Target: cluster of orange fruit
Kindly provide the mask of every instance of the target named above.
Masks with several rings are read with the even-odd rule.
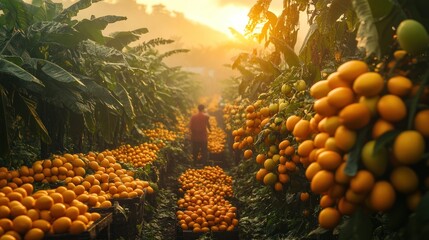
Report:
[[[320,81],[313,85],[310,90],[310,94],[315,98],[314,107],[316,114],[307,124],[307,130],[297,136],[302,140],[298,149],[298,154],[302,157],[307,158],[310,164],[306,170],[306,176],[311,182],[311,191],[322,195],[320,202],[322,209],[319,215],[319,224],[325,228],[334,228],[339,222],[342,215],[352,215],[359,206],[363,206],[373,211],[387,211],[393,207],[399,195],[406,197],[409,210],[415,210],[423,194],[422,189],[428,189],[429,177],[426,175],[419,175],[417,170],[421,165],[426,148],[426,139],[429,135],[429,129],[427,123],[429,119],[429,111],[424,109],[412,114],[405,103],[415,98],[422,103],[427,101],[427,92],[420,96],[416,95],[420,86],[407,77],[407,72],[401,71],[392,71],[393,75],[386,79],[377,71],[370,71],[369,67],[364,61],[353,60],[340,65],[335,73],[330,74],[326,80]],[[358,159],[350,159],[350,152],[355,151],[358,135],[367,131],[362,148],[357,150],[359,154]],[[381,144],[377,145],[377,141],[386,133],[395,134],[392,138],[392,145]],[[401,50],[395,53],[396,62],[406,54]],[[356,169],[351,168],[347,169],[348,161],[356,161]],[[411,123],[406,128],[409,118]]]
[[[183,230],[191,230],[194,232],[202,232],[233,231],[238,225],[238,220],[236,214],[236,209],[226,198],[232,196],[232,178],[226,174],[220,167],[216,166],[215,167],[207,166],[202,169],[189,169],[182,174],[179,178],[179,182],[181,185],[180,192],[184,193],[184,197],[179,199],[177,203],[180,209],[176,213],[180,225]]]
[[[62,156],[57,155],[50,159],[35,161],[31,167],[23,166],[16,170],[9,170],[4,167],[0,168],[0,188],[7,185],[13,188],[15,188],[25,183],[33,183],[34,181],[38,182],[49,183],[57,182],[59,180],[64,180],[67,178],[71,178],[86,175],[85,162],[76,155],[69,154],[65,154]]]
[[[1,188],[0,191],[0,239],[27,239],[35,240],[42,239],[49,234],[59,234],[63,233],[78,234],[82,233],[98,219],[100,218],[100,213],[88,213],[88,206],[76,199],[75,192],[64,187],[59,187],[56,189],[40,190],[33,193],[33,185],[28,182],[19,187],[14,189],[8,186]]]
[[[157,143],[159,144],[151,143],[146,143],[146,142],[139,145],[133,146],[129,144],[123,145],[116,149],[111,150],[112,155],[120,162],[129,163],[136,167],[142,167],[147,164],[151,163],[157,159],[157,155],[159,151],[164,145],[164,143]]]
[[[227,131],[231,131],[236,128],[234,127],[237,125],[241,124],[242,119],[241,112],[245,109],[240,105],[238,104],[226,103],[223,109],[223,118],[225,123],[225,128]]]
[[[161,140],[164,141],[173,141],[177,138],[177,134],[176,133],[165,128],[165,125],[161,123],[155,123],[156,127],[153,129],[145,129],[141,131],[153,141]]]
[[[226,134],[222,129],[217,126],[217,122],[215,118],[210,116],[209,120],[211,128],[211,130],[208,135],[208,151],[211,153],[221,153],[225,151],[226,138]]]
[[[97,213],[87,213],[88,208],[97,207],[105,208],[113,206],[109,199],[124,198],[132,198],[142,196],[145,191],[149,194],[154,192],[147,181],[134,179],[132,171],[125,170],[114,158],[111,151],[107,150],[98,154],[91,152],[84,156],[75,154],[65,154],[61,156],[56,156],[51,160],[36,161],[31,168],[21,167],[16,174],[15,170],[9,171],[5,168],[0,169],[9,181],[0,188],[0,236],[13,236],[17,239],[41,239],[47,234],[67,233],[79,234],[86,230],[88,226],[101,216]],[[38,179],[38,177],[31,176],[31,172],[35,174],[52,172],[52,167],[67,166],[67,162],[76,168],[84,168],[84,173],[67,176],[63,179],[65,186],[60,186],[54,189],[40,190],[33,193],[34,188],[31,183],[22,183],[13,179],[22,177]],[[85,174],[85,169],[92,170],[94,174]],[[52,182],[52,175],[49,181],[43,178],[40,182]],[[28,174],[26,169],[32,169]]]

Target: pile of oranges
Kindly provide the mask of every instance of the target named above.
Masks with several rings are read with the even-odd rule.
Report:
[[[208,166],[202,169],[187,169],[179,178],[180,187],[179,192],[184,193],[184,197],[179,199],[177,203],[180,210],[176,212],[180,227],[184,230],[191,230],[194,232],[202,232],[233,231],[238,225],[238,220],[236,214],[236,209],[226,198],[232,196],[232,180],[230,176],[226,175],[220,167],[214,167]]]
[[[221,153],[225,151],[226,138],[226,134],[222,129],[217,126],[217,122],[215,118],[214,117],[210,117],[209,119],[211,130],[208,135],[208,151],[211,153]]]
[[[75,191],[62,187],[58,187],[57,189],[41,190],[34,192],[33,185],[28,182],[19,187],[14,189],[8,186],[4,187],[0,190],[0,235],[2,239],[43,239],[45,235],[66,233],[75,234],[79,234],[87,230],[96,220],[100,218],[100,213],[88,213],[88,206],[77,199]]]
[[[110,150],[111,154],[119,161],[125,163],[129,163],[136,167],[142,167],[147,164],[151,163],[157,159],[160,148],[164,146],[164,143],[157,143],[159,144],[145,142],[139,145],[133,146],[129,144],[123,145],[116,149]]]
[[[155,126],[157,126],[153,129],[146,129],[142,130],[143,134],[150,138],[151,141],[159,140],[166,141],[174,141],[177,137],[178,135],[174,132],[167,129],[164,127],[166,126],[161,123],[156,123]]]
[[[104,208],[113,206],[110,199],[123,198],[132,198],[142,196],[145,192],[149,194],[153,193],[153,189],[149,186],[149,182],[133,178],[134,172],[123,169],[113,156],[111,151],[107,150],[98,154],[91,152],[86,155],[66,154],[49,159],[35,162],[32,167],[22,167],[18,170],[9,171],[5,168],[1,168],[2,175],[6,182],[0,189],[0,236],[6,238],[13,235],[17,239],[43,239],[44,235],[62,233],[79,234],[83,232],[100,217],[100,214],[87,212],[91,208]],[[66,185],[51,189],[34,191],[33,181],[48,183],[53,183],[54,175]],[[71,169],[67,171],[59,170],[62,168]],[[84,174],[87,172],[93,172],[93,174]],[[43,178],[38,175],[43,173]]]

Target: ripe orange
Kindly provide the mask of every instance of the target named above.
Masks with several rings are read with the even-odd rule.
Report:
[[[397,96],[402,97],[406,96],[411,92],[413,85],[412,81],[409,79],[403,76],[397,76],[390,78],[387,83],[387,87],[390,94],[397,95]]]
[[[75,234],[75,235],[83,233],[85,230],[86,232],[87,227],[85,223],[79,220],[76,220],[71,223],[71,225],[69,231],[70,234]]]
[[[308,120],[302,119],[298,121],[293,129],[293,135],[298,138],[302,139],[306,139],[310,133],[310,124]]]
[[[419,111],[416,115],[414,121],[414,128],[419,132],[425,137],[429,137],[429,128],[428,124],[429,120],[429,110],[426,109],[426,110]]]
[[[274,185],[276,182],[278,178],[277,175],[271,172],[268,173],[264,176],[263,181],[265,185]]]
[[[251,158],[253,154],[253,151],[250,149],[246,149],[244,152],[244,158],[247,159]]]
[[[34,221],[33,220],[32,226],[33,228],[37,228],[42,230],[43,232],[48,233],[50,230],[51,229],[51,225],[49,221],[43,219],[39,219]]]
[[[322,208],[332,207],[335,203],[335,200],[328,195],[323,195],[321,198],[319,203]]]
[[[377,104],[377,110],[381,117],[385,120],[391,122],[396,122],[400,121],[405,118],[405,117],[407,113],[407,109],[405,104],[401,98],[395,95],[389,94],[390,95],[385,95],[381,97]]]
[[[348,82],[353,82],[360,75],[369,71],[369,67],[368,66],[365,62],[358,60],[350,60],[340,65],[337,70],[339,77],[343,79]]]
[[[381,92],[384,88],[384,80],[382,76],[378,73],[374,72],[366,72],[357,77],[353,84],[353,90],[359,95],[367,97],[372,97],[377,95],[381,93]]]
[[[328,81],[326,80],[322,80],[313,84],[310,88],[310,94],[313,98],[318,99],[319,99],[328,95],[329,91],[331,90],[328,84]]]
[[[390,181],[393,186],[395,190],[401,193],[406,193],[406,194],[414,192],[417,188],[419,183],[418,177],[414,170],[408,167],[404,166],[400,166],[393,169],[390,175]]]
[[[32,228],[32,222],[31,218],[25,215],[20,215],[22,216],[17,216],[17,217],[13,219],[13,230],[21,234],[24,234]]]
[[[369,203],[372,208],[377,211],[384,211],[388,210],[394,205],[396,198],[396,194],[394,189],[392,185],[387,181],[379,181],[375,183],[373,188],[369,196]]]
[[[334,151],[331,151],[327,150],[329,151],[324,151],[318,155],[316,159],[317,163],[319,163],[320,167],[325,170],[330,170],[332,171],[338,168],[343,161],[342,158],[342,156],[338,153]]]
[[[4,205],[3,205],[1,206],[0,207],[0,219],[4,218],[8,218],[10,214],[10,208],[8,206]]]
[[[420,161],[425,150],[425,146],[426,144],[424,139],[420,132],[412,130],[409,130],[401,132],[394,141],[393,152],[396,159],[399,163],[406,164],[412,164],[416,163]]]
[[[310,196],[308,192],[301,192],[300,195],[300,200],[303,201],[303,202],[308,200]]]
[[[311,190],[315,193],[320,194],[324,193],[328,191],[330,187],[334,185],[334,176],[332,172],[325,170],[321,170],[317,172],[312,179],[311,184]]]
[[[376,119],[378,120],[374,123],[372,131],[372,138],[375,139],[379,137],[383,134],[389,131],[394,129],[394,128],[393,124],[385,120],[381,119]]]
[[[322,169],[319,163],[315,162],[312,162],[307,168],[305,172],[306,179],[307,178],[310,182],[313,179],[314,175]]]
[[[365,104],[361,103],[354,103],[345,107],[341,110],[339,114],[340,122],[346,127],[350,129],[354,130],[362,128],[368,124],[371,118],[371,113],[367,106]]]
[[[329,103],[328,98],[329,94],[327,97],[324,97],[319,99],[315,101],[313,107],[316,112],[322,116],[327,117],[332,116],[337,114],[338,110],[335,106]]]
[[[367,193],[371,190],[374,185],[375,181],[375,179],[373,175],[370,171],[364,170],[359,170],[354,177],[351,178],[350,183],[350,189],[357,193]]]
[[[42,196],[36,199],[35,206],[36,209],[43,210],[49,210],[52,206],[54,203],[54,199],[53,201],[52,197],[45,195]]]
[[[339,223],[341,219],[341,215],[337,209],[330,207],[328,207],[321,210],[318,217],[318,220],[320,227],[327,229],[332,229],[336,227]]]
[[[328,86],[330,89],[334,89],[340,87],[346,87],[351,88],[352,84],[352,83],[344,79],[339,76],[339,72],[332,72],[327,78]]]
[[[55,235],[56,234],[66,233],[69,231],[72,221],[67,217],[61,217],[57,219],[52,223],[52,229]]]
[[[64,216],[66,211],[66,206],[62,203],[55,203],[50,209],[51,216],[54,218],[58,218]]]
[[[45,234],[41,229],[37,228],[32,228],[26,233],[23,239],[26,240],[40,240],[44,239]]]
[[[344,126],[339,126],[336,130],[334,135],[335,143],[337,147],[345,152],[347,152],[355,145],[357,137],[357,135],[356,131],[354,131]]]
[[[345,198],[341,198],[338,203],[338,206],[337,206],[340,213],[344,215],[351,215],[355,212],[357,208],[356,204],[348,202]]]

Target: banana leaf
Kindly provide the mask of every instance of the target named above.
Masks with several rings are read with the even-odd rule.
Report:
[[[116,32],[111,34],[110,37],[106,43],[107,46],[114,48],[118,50],[121,50],[128,45],[133,42],[139,40],[141,36],[139,36],[148,32],[148,28],[140,28],[132,31],[128,31]]]
[[[102,32],[107,26],[108,24],[128,19],[125,17],[110,15],[107,16],[105,16],[88,20],[89,19],[84,19],[80,21],[75,25],[74,24],[74,29],[75,29],[88,39],[90,39],[100,44],[105,44],[106,42]]]

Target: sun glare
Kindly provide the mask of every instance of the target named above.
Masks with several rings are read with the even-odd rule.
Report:
[[[228,28],[232,28],[243,35],[248,19],[247,14],[249,10],[249,7],[239,6],[232,4],[224,5],[220,5],[215,1],[211,0],[201,1],[202,0],[191,1],[187,5],[180,1],[162,0],[137,0],[137,3],[149,6],[148,10],[150,13],[152,5],[163,4],[167,10],[172,11],[182,12],[186,18],[191,20],[208,26],[218,31],[219,31],[232,38],[233,36]]]

